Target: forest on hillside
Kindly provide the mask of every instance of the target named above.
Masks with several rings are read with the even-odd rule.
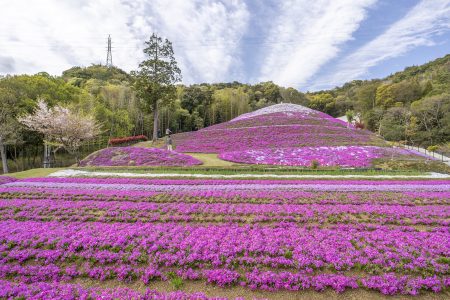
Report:
[[[339,117],[350,113],[358,117],[361,126],[379,134],[389,141],[400,141],[424,147],[440,146],[442,150],[447,151],[450,134],[450,54],[421,66],[413,66],[382,79],[352,81],[333,89],[314,92],[303,92],[291,87],[281,87],[271,82],[264,82],[252,85],[237,82],[208,84],[177,85],[175,98],[162,101],[159,107],[159,128],[162,133],[168,127],[174,132],[192,131],[229,120],[241,114],[282,102],[299,104]],[[62,105],[86,114],[93,114],[102,127],[102,136],[83,151],[89,152],[105,146],[109,138],[144,134],[150,137],[152,133],[153,115],[144,109],[133,88],[134,80],[133,76],[118,68],[93,65],[88,67],[74,67],[63,72],[62,76],[51,76],[45,72],[32,75],[9,75],[0,77],[0,110],[3,116],[1,130],[11,133],[1,142],[7,146],[8,157],[15,161],[17,170],[35,166],[39,158],[43,140],[39,134],[29,131],[15,120],[18,116],[34,111],[38,100],[44,100],[49,106]]]

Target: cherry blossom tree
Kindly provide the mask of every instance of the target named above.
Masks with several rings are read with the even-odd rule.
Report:
[[[34,113],[23,117],[19,118],[19,122],[31,129],[44,134],[44,140],[47,145],[56,145],[60,148],[66,149],[70,154],[74,155],[78,164],[79,160],[79,154],[78,150],[83,143],[94,138],[102,132],[100,126],[92,116],[77,113],[65,107],[57,106],[50,109],[44,101],[39,100],[37,108]]]

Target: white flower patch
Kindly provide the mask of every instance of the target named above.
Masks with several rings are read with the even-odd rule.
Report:
[[[281,104],[277,104],[257,110],[249,113],[243,114],[229,121],[232,122],[262,115],[276,113],[286,113],[287,116],[291,116],[294,112],[306,114],[309,114],[315,112],[315,111],[309,108],[305,107],[301,105],[286,103],[279,103]]]

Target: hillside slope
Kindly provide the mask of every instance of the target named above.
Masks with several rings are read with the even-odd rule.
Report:
[[[369,131],[348,127],[346,123],[321,112],[300,105],[290,104],[277,104],[250,113],[244,114],[228,122],[208,127],[198,131],[174,135],[177,151],[184,152],[218,153],[221,159],[244,163],[308,166],[315,160],[321,165],[350,167],[355,166],[362,167],[371,165],[371,159],[388,156],[412,156],[416,154],[405,150],[389,148],[386,142]]]
[[[135,147],[109,147],[93,153],[80,162],[80,166],[84,167],[87,166],[191,166],[200,164],[202,162],[188,155],[162,149]]]
[[[386,146],[385,142],[367,130],[357,130],[353,128],[347,128],[346,123],[321,112],[298,105],[292,104],[276,104],[238,117],[230,121],[202,129],[198,131],[178,134],[174,136],[178,151],[185,152],[220,153],[226,151],[231,151],[253,149],[316,146],[368,145]]]

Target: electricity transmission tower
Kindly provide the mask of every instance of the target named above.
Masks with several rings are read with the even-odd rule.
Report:
[[[112,52],[111,41],[111,37],[109,34],[108,39],[107,54],[106,65],[107,67],[111,67],[113,66],[112,59]]]

